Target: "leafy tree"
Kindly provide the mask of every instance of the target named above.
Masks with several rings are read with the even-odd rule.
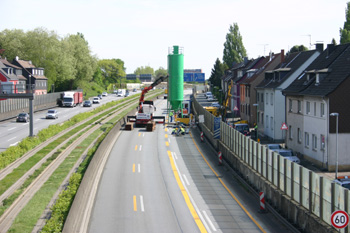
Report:
[[[144,66],[146,67],[140,66],[142,67],[138,67],[134,72],[134,74],[138,75],[143,74],[150,74],[154,75],[154,69],[149,66]]]
[[[299,52],[306,51],[309,49],[303,45],[298,46],[300,45],[296,45],[294,46],[290,49],[289,53]]]
[[[102,83],[106,86],[107,86],[112,83],[113,84],[117,83],[119,79],[119,83],[121,77],[125,77],[125,72],[124,63],[122,60],[118,59],[104,59],[99,61],[98,62],[98,68],[101,72],[102,73],[98,72],[102,75],[103,78],[99,77],[100,80],[99,83],[103,82]]]
[[[247,56],[246,50],[243,44],[242,36],[241,35],[239,31],[239,28],[237,23],[232,24],[234,25],[230,25],[229,31],[226,35],[226,41],[224,44],[223,58],[223,62],[230,68],[232,67],[234,63],[238,63],[243,61],[243,58]]]
[[[22,48],[24,47],[23,43],[26,37],[26,35],[23,31],[18,29],[12,30],[5,29],[4,31],[0,32],[0,48],[5,50],[2,56],[3,56],[4,59],[6,57],[9,61],[13,60],[16,56],[23,57],[24,57],[26,51]]]
[[[225,69],[225,64],[221,63],[220,59],[218,57],[211,72],[211,75],[209,79],[210,83],[214,85],[212,86],[216,86],[220,88],[218,89],[221,89],[221,78],[223,77]]]
[[[155,71],[155,75],[157,79],[158,78],[162,76],[166,76],[168,74],[167,69],[163,68],[164,67],[159,67],[159,69]]]
[[[346,22],[345,20],[343,29],[340,28],[340,44],[342,44],[349,43],[350,41],[350,2],[347,3],[346,14]]]

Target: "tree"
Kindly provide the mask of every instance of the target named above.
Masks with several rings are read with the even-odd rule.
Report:
[[[309,49],[303,45],[298,46],[300,45],[296,45],[294,46],[290,49],[289,53],[299,52],[306,51]]]
[[[102,80],[101,80],[104,85],[107,86],[112,83],[113,84],[117,83],[119,79],[119,83],[121,77],[125,77],[125,73],[124,62],[120,59],[104,59],[99,61],[98,62],[98,69],[102,71]],[[99,79],[97,78],[101,79],[101,77],[97,76],[93,78],[97,80]],[[98,73],[100,72],[96,73],[94,74],[100,74]]]
[[[234,63],[238,63],[243,61],[244,57],[248,56],[247,55],[245,47],[244,48],[242,37],[239,31],[239,28],[236,22],[232,25],[230,25],[229,31],[230,32],[226,34],[226,42],[224,43],[223,58],[223,63],[224,63],[230,68],[232,67]]]
[[[221,63],[220,59],[218,57],[211,72],[211,75],[209,79],[210,83],[214,85],[212,86],[217,86],[220,90],[221,88],[221,78],[223,77],[225,69],[225,64]]]
[[[134,72],[134,74],[138,75],[143,74],[149,74],[154,75],[154,69],[149,66],[144,66],[146,67],[140,66],[142,67],[138,67]]]
[[[347,3],[346,14],[346,22],[345,20],[343,29],[340,28],[340,44],[342,44],[349,43],[350,41],[350,2]]]
[[[162,76],[166,76],[168,74],[167,69],[163,68],[164,67],[159,67],[159,69],[155,71],[155,75],[157,79],[158,78]]]

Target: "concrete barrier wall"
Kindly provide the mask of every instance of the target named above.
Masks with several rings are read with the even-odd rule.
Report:
[[[204,132],[205,138],[217,151],[221,151],[224,159],[254,190],[264,192],[266,201],[276,210],[293,224],[299,227],[304,232],[338,232],[331,226],[330,217],[333,211],[340,209],[347,211],[349,209],[349,191],[333,183],[327,179],[320,177],[315,173],[306,169],[283,158],[277,154],[273,154],[262,145],[255,142],[222,122],[221,125],[221,140],[213,139],[213,121],[209,120],[199,124],[200,129]],[[195,99],[193,102],[193,110],[197,120],[199,114],[205,114],[202,107]]]

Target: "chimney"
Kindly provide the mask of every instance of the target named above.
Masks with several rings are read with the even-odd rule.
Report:
[[[285,59],[284,49],[281,49],[281,63],[284,63]]]
[[[327,57],[330,56],[330,55],[334,50],[335,49],[335,45],[333,44],[327,44]]]
[[[15,59],[16,59],[17,62],[19,59],[19,57],[17,55]]]
[[[248,57],[244,57],[244,64],[246,65],[248,62]]]
[[[323,52],[324,48],[324,47],[323,43],[316,43],[316,51]]]

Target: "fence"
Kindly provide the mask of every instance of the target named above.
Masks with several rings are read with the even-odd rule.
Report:
[[[214,120],[214,116],[204,109],[194,97],[193,105],[194,111],[198,115],[204,115],[204,123],[200,124],[207,138],[214,147],[222,152],[224,159],[236,170],[241,173],[256,190],[264,191],[266,199],[286,217],[299,226],[306,232],[327,232],[335,230],[331,228],[331,216],[334,211],[341,210],[348,212],[350,207],[349,202],[350,195],[348,190],[321,176],[299,165],[288,160],[276,153],[269,150],[264,146],[245,136],[225,123],[221,121],[220,130],[221,139],[213,139]],[[308,215],[312,214],[315,221],[323,222],[323,226],[324,230],[313,226],[311,221],[301,213],[302,209]],[[348,227],[339,231],[342,232],[348,232]],[[296,212],[291,209],[297,208]]]
[[[12,118],[19,114],[19,113],[24,111],[27,112],[29,111],[29,99],[3,99],[5,100],[0,100],[0,120],[4,120]],[[57,99],[60,98],[60,93],[49,93],[51,94],[39,95],[34,95],[34,104],[33,102],[34,111],[38,111],[50,108],[57,106]]]

